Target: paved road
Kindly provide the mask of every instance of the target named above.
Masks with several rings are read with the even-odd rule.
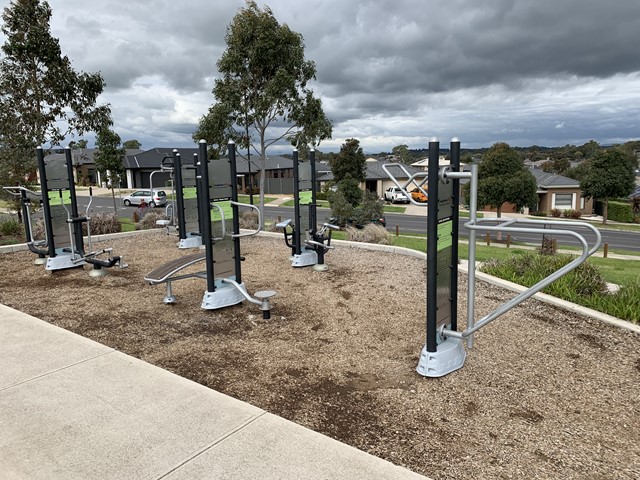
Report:
[[[387,228],[391,231],[395,231],[397,225],[401,233],[426,233],[427,220],[426,215],[415,215],[387,213],[385,216],[387,221]],[[601,230],[603,242],[608,244],[610,249],[617,249],[633,251],[640,251],[640,233],[611,230]],[[293,208],[279,206],[275,207],[267,206],[265,214],[266,218],[290,218],[293,214]],[[95,212],[113,212],[113,200],[109,197],[94,197],[92,209]],[[511,236],[513,241],[537,244],[541,242],[541,234],[515,234]],[[574,230],[584,235],[591,246],[595,242],[595,237],[588,229],[572,227],[569,221],[565,228]],[[116,197],[116,202],[121,216],[131,216],[135,210],[135,207],[125,207],[120,199]],[[557,236],[558,244],[569,246],[579,246],[578,241],[572,237],[565,236],[561,238]],[[468,231],[463,225],[469,220],[463,217],[460,221],[459,232],[462,239],[468,237]],[[88,201],[88,197],[78,196],[80,212],[84,210]],[[319,220],[329,219],[330,213],[328,209],[319,209]],[[484,232],[480,231],[478,235],[479,239],[484,239]],[[496,238],[494,233],[491,238]]]

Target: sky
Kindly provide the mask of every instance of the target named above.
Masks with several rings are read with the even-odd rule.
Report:
[[[273,0],[256,4],[270,7],[280,23],[284,23],[304,37],[306,59],[316,62],[317,79],[310,85],[333,124],[333,136],[318,147],[322,151],[337,151],[347,138],[357,138],[366,153],[377,153],[404,144],[413,149],[425,148],[434,136],[447,146],[451,137],[459,137],[463,148],[483,148],[502,141],[514,146],[545,146],[580,145],[592,139],[604,145],[640,139],[640,2],[636,0],[554,0],[393,0]],[[211,92],[217,73],[216,63],[224,51],[226,28],[245,1],[237,0],[49,0],[53,13],[50,30],[77,71],[102,73],[107,85],[99,101],[110,104],[116,131],[123,140],[138,139],[144,148],[195,146],[191,137],[200,118],[215,101]],[[289,145],[270,148],[271,154],[291,152]],[[2,10],[11,2],[0,0]]]

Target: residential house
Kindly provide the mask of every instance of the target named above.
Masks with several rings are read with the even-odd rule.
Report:
[[[548,212],[553,209],[566,210],[578,210],[584,215],[593,214],[593,199],[587,199],[582,196],[582,191],[578,180],[573,179],[559,175],[544,172],[537,169],[530,170],[536,179],[538,187],[538,204],[536,210]]]

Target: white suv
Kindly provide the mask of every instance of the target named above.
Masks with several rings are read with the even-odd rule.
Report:
[[[167,199],[166,194],[164,191],[138,190],[123,198],[123,202],[125,206],[138,205],[143,201],[150,207],[163,206],[167,204]]]

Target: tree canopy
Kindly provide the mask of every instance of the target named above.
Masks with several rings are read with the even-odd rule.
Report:
[[[126,152],[124,147],[120,145],[121,141],[120,136],[115,132],[109,129],[103,129],[98,132],[96,139],[96,146],[97,150],[94,155],[94,160],[96,167],[100,173],[108,179],[108,183],[112,191],[112,195],[115,213],[117,214],[117,208],[115,200],[115,186],[119,184],[124,171],[123,158]]]
[[[513,204],[517,209],[534,206],[537,202],[537,184],[534,176],[525,168],[524,163],[519,154],[506,143],[496,143],[484,154],[478,168],[478,206],[487,205],[497,209],[497,216],[501,217],[502,205],[506,202]]]
[[[279,141],[287,140],[297,147],[316,146],[323,140],[331,137],[332,127],[322,108],[321,100],[315,97],[308,83],[315,78],[316,70],[314,62],[305,59],[303,37],[289,28],[287,24],[280,24],[268,7],[261,10],[254,1],[247,1],[246,6],[238,11],[227,28],[226,39],[227,47],[216,64],[222,77],[216,79],[213,90],[215,103],[201,120],[193,138],[197,141],[203,138],[211,145],[217,145],[217,153],[222,153],[229,139],[233,139],[243,149],[249,146],[259,155],[260,173],[260,209],[264,206],[264,174],[267,149]]]
[[[141,142],[135,139],[131,139],[123,142],[122,146],[126,149],[140,149],[143,147],[142,146]]]
[[[14,0],[4,10],[2,16],[3,23],[2,30],[6,38],[2,48],[4,55],[0,63],[0,136],[2,181],[9,184],[24,183],[25,174],[34,167],[33,153],[36,146],[48,144],[57,145],[70,134],[82,135],[86,131],[96,131],[111,124],[111,113],[108,105],[95,105],[104,87],[104,81],[99,73],[90,74],[74,71],[67,56],[62,55],[59,41],[50,35],[50,22],[52,10],[46,1],[34,0]]]
[[[609,198],[625,197],[631,193],[635,185],[635,178],[634,171],[637,165],[637,158],[627,150],[619,148],[598,151],[590,162],[588,170],[581,180],[580,185],[584,197],[600,199],[604,202],[603,217],[603,224],[607,222]]]

